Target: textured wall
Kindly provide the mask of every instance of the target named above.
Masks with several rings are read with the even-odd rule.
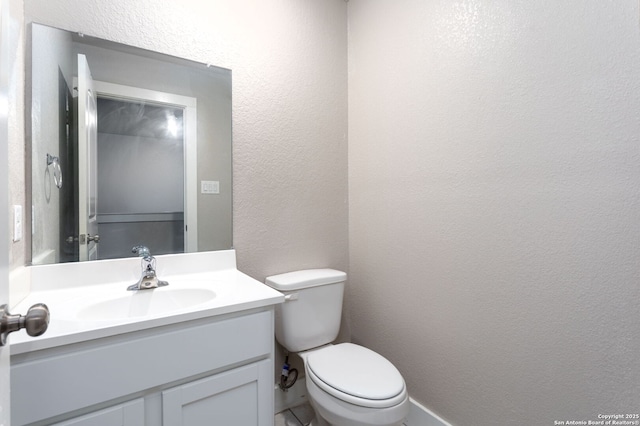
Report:
[[[456,425],[551,425],[556,420],[597,420],[597,414],[637,412],[640,405],[640,141],[640,31],[638,4],[636,0],[565,2],[404,0],[394,2],[353,0],[349,1],[349,169],[350,307],[352,339],[385,353],[402,371],[414,397]]]
[[[269,275],[294,269],[327,266],[346,269],[348,260],[347,233],[347,74],[346,3],[342,0],[312,2],[295,0],[275,1],[227,0],[212,2],[196,0],[175,1],[135,0],[63,0],[57,1],[31,0],[25,3],[25,16],[28,20],[232,69],[233,73],[234,244],[240,269],[260,280]]]

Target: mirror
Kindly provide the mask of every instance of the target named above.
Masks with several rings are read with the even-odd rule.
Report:
[[[228,249],[232,247],[231,90],[231,71],[34,23],[30,27],[31,55],[27,65],[26,111],[28,148],[31,156],[28,184],[31,188],[31,264],[40,264],[108,259],[134,256],[130,249],[135,245],[146,245],[154,255],[161,254]]]

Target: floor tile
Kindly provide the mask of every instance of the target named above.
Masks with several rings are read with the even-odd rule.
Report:
[[[307,403],[291,408],[290,410],[300,422],[304,425],[308,425],[313,418],[315,414],[310,404],[307,401]]]
[[[302,425],[290,410],[286,410],[286,411],[276,414],[275,419],[275,426],[302,426]]]

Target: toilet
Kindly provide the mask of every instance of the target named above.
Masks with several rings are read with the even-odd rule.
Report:
[[[312,269],[286,273],[265,278],[265,284],[285,294],[285,302],[276,307],[275,330],[277,341],[290,352],[298,353],[304,363],[308,396],[316,415],[311,425],[316,426],[394,426],[402,424],[409,411],[408,392],[403,378],[395,366],[382,356],[367,348],[351,343],[332,344],[339,332],[346,272],[330,269]]]

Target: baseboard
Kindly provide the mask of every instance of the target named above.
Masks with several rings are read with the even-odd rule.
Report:
[[[410,399],[410,410],[405,424],[408,426],[453,426],[434,413],[411,398]]]
[[[278,384],[275,385],[275,414],[291,408],[302,404],[307,401],[306,386],[305,377],[300,377],[291,388],[289,388],[286,392],[281,390]]]

